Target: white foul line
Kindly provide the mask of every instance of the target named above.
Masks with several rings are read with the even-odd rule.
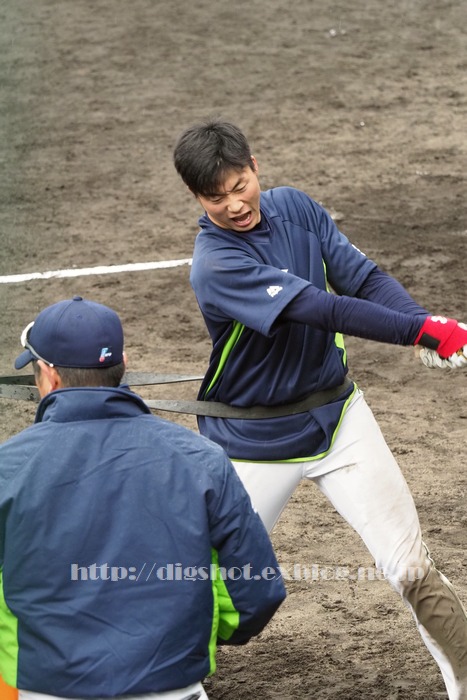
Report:
[[[184,259],[142,263],[133,263],[121,265],[101,266],[86,268],[69,269],[52,271],[0,276],[0,283],[11,283],[28,281],[38,279],[44,279],[74,277],[89,275],[97,275],[117,273],[131,271],[141,271],[162,268],[167,268],[191,264],[192,260],[191,258]]]

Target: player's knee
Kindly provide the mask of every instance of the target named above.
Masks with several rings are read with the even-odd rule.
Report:
[[[416,551],[412,550],[409,556],[392,563],[392,565],[384,568],[385,577],[402,596],[406,598],[405,594],[416,586],[429,575],[434,566],[433,562],[425,545],[422,543],[422,547],[417,547]]]
[[[430,561],[422,565],[412,565],[401,567],[395,572],[387,576],[387,577],[404,598],[410,590],[419,585],[420,581],[424,580],[428,575],[433,565]]]

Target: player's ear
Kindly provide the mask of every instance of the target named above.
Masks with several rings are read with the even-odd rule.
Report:
[[[251,159],[253,166],[253,170],[257,175],[259,171],[259,169],[258,164],[256,159],[252,154]]]

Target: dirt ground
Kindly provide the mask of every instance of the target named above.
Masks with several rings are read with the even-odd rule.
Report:
[[[467,6],[464,0],[359,0],[355,2],[298,0],[286,5],[280,0],[219,1],[158,0],[2,0],[0,10],[0,275],[190,258],[200,211],[173,171],[171,156],[176,137],[185,126],[206,115],[219,114],[237,122],[251,138],[264,187],[294,184],[325,205],[352,241],[402,282],[429,311],[466,319],[465,301],[467,118]],[[373,565],[362,543],[310,483],[301,485],[272,534],[280,563],[324,570],[347,567],[354,578],[287,581],[289,596],[270,626],[247,647],[219,650],[217,674],[205,684],[211,699],[432,699],[446,697],[439,670],[421,642],[410,614],[385,581],[354,580],[357,569]],[[414,351],[348,338],[350,373],[363,389],[410,484],[431,555],[467,605],[466,374],[427,370],[413,358]],[[188,281],[188,265],[168,269],[0,283],[0,374],[11,374],[21,331],[42,307],[76,293],[113,306],[124,320],[131,370],[204,373],[210,345]],[[20,401],[0,400],[0,439],[6,439],[32,422],[35,405]],[[147,397],[195,397],[197,384],[152,388]],[[173,415],[169,418],[195,429],[193,417]]]

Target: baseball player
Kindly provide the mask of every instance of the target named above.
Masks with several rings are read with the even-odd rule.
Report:
[[[313,480],[347,522],[358,532],[377,564],[412,611],[423,640],[441,669],[450,700],[467,700],[467,616],[448,580],[438,572],[422,539],[418,517],[410,490],[358,386],[348,378],[347,358],[342,333],[391,344],[421,346],[424,364],[455,367],[467,365],[467,328],[453,319],[433,316],[412,299],[408,292],[362,253],[339,230],[329,214],[305,193],[287,186],[261,192],[257,162],[242,131],[229,122],[214,119],[190,126],[180,136],[174,149],[174,163],[178,173],[204,210],[194,248],[191,282],[212,341],[212,356],[199,395],[211,412],[198,417],[199,431],[224,447],[231,458],[267,528],[271,529],[302,478]],[[408,571],[424,572],[415,581]]]

